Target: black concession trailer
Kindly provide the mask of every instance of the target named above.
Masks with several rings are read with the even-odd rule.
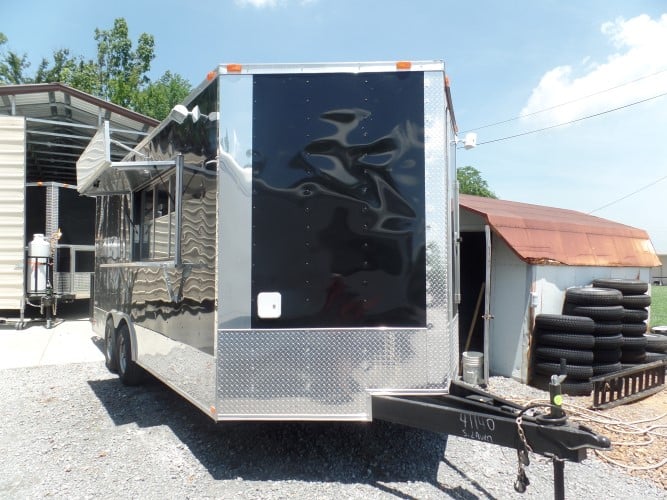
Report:
[[[458,207],[455,164],[456,129],[443,62],[404,62],[277,65],[221,65],[121,162],[109,161],[109,131],[102,128],[78,162],[78,190],[97,199],[93,328],[106,340],[106,363],[127,384],[139,383],[144,369],[160,379],[216,420],[305,420],[370,421],[377,418],[486,441],[578,462],[588,447],[608,448],[609,442],[585,429],[566,425],[558,411],[552,421],[458,381]]]

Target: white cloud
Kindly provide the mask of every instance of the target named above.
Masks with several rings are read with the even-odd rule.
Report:
[[[655,20],[646,15],[641,15],[628,20],[621,18],[601,25],[601,33],[608,38],[615,50],[604,62],[598,63],[583,55],[579,66],[564,65],[556,67],[545,73],[522,110],[520,115],[527,115],[547,109],[548,111],[530,116],[530,120],[537,125],[549,125],[561,123],[651,97],[663,93],[667,87],[667,34],[667,13]],[[605,92],[600,92],[617,86],[621,87]],[[662,71],[659,75],[642,78]],[[637,82],[621,85],[640,78]],[[563,106],[559,104],[575,101]],[[585,97],[598,93],[593,97]]]

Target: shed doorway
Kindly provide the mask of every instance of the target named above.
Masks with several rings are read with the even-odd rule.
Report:
[[[484,354],[484,380],[488,380],[488,341],[490,289],[490,267],[491,239],[489,229],[487,225],[484,231],[461,232],[461,301],[459,305],[459,344],[460,354],[466,351],[477,351]]]

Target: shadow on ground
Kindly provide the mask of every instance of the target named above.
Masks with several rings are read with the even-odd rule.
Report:
[[[473,485],[478,490],[474,493],[460,487],[449,488],[437,482],[438,467],[443,459],[447,441],[445,436],[379,421],[371,423],[293,422],[273,422],[215,423],[188,402],[158,381],[152,378],[140,387],[125,387],[115,378],[88,382],[116,425],[135,424],[141,427],[168,426],[216,480],[237,479],[266,481],[278,480],[324,481],[367,484],[401,498],[410,498],[393,485],[380,484],[410,481],[427,482],[454,499],[492,498],[481,486]]]

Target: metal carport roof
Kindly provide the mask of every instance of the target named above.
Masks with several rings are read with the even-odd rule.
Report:
[[[111,152],[113,160],[121,160],[127,153],[127,148],[133,148],[159,122],[153,119],[59,83],[10,85],[0,86],[0,115],[24,116],[26,120],[26,182],[57,182],[76,185],[76,162],[93,136],[104,121],[109,121],[111,133],[116,141]]]
[[[521,259],[532,264],[560,264],[578,266],[611,266],[650,267],[659,266],[660,262],[646,231],[594,216],[571,210],[494,199],[468,195],[460,195],[460,207],[482,216],[494,232],[498,234]]]

